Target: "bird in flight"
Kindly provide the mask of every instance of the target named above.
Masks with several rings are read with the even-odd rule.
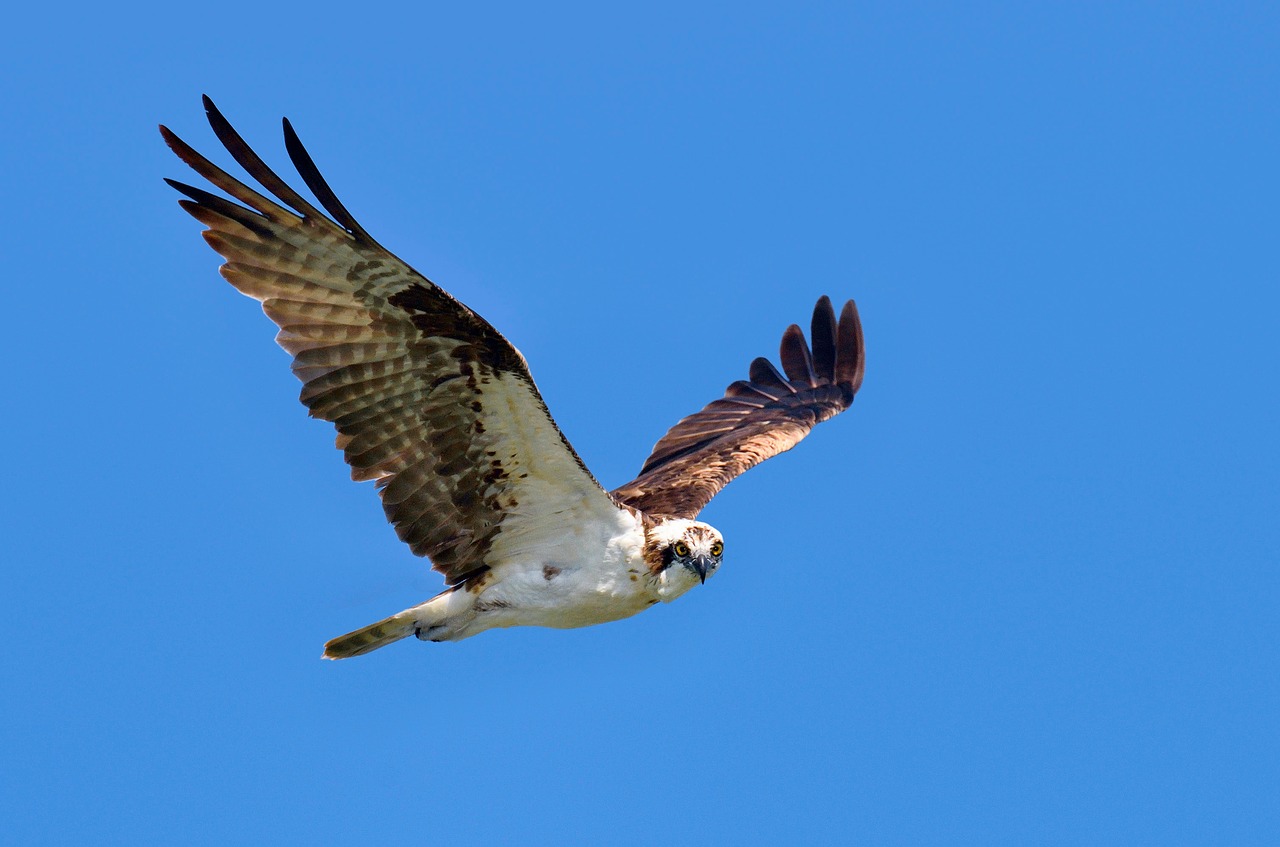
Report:
[[[388,520],[415,555],[428,557],[447,582],[444,592],[422,603],[326,643],[323,656],[334,660],[361,655],[411,635],[430,641],[457,641],[493,628],[526,625],[571,628],[618,620],[678,597],[719,570],[725,547],[720,531],[695,519],[703,506],[736,476],[801,442],[813,426],[849,408],[863,380],[865,361],[860,319],[853,300],[845,303],[838,318],[827,296],[816,301],[809,342],[794,323],[781,336],[781,371],[763,357],[751,362],[747,379],[731,383],[723,396],[675,424],[656,444],[635,479],[609,492],[597,482],[553,420],[522,356],[492,325],[376,242],[338,200],[285,118],[282,128],[289,157],[327,216],[270,170],[206,96],[203,104],[215,135],[241,167],[275,199],[232,177],[161,125],[162,137],[182,161],[232,200],[174,180],[165,180],[186,197],[179,205],[207,228],[202,236],[225,260],[219,272],[235,289],[261,302],[266,315],[280,327],[276,340],[291,356],[311,416],[332,422],[354,481],[375,480]]]

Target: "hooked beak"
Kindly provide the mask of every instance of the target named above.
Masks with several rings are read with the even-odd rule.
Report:
[[[696,556],[692,559],[694,567],[700,578],[702,584],[705,584],[707,573],[712,560],[707,556]]]

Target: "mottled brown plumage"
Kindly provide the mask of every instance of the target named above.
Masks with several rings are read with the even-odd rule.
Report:
[[[864,366],[861,326],[852,300],[845,304],[838,322],[828,297],[820,298],[813,314],[811,349],[796,325],[783,333],[780,371],[763,357],[751,362],[748,379],[730,384],[725,396],[676,424],[655,446],[638,478],[609,494],[596,482],[553,421],[519,352],[487,322],[377,243],[337,199],[286,119],[283,130],[289,156],[327,216],[272,172],[205,97],[208,120],[227,151],[275,201],[218,168],[162,126],[163,137],[182,160],[233,199],[170,180],[187,198],[180,205],[208,228],[203,236],[226,260],[220,272],[239,291],[260,301],[303,386],[300,398],[313,416],[332,422],[354,480],[375,480],[388,518],[415,554],[429,557],[451,586],[432,599],[327,643],[328,658],[358,656],[410,635],[432,641],[459,640],[496,626],[586,626],[623,618],[681,595],[719,569],[724,546],[719,531],[691,519],[736,475],[800,442],[814,425],[848,408],[861,384]]]
[[[500,530],[519,534],[522,502],[537,500],[541,511],[590,516],[613,506],[555,425],[520,354],[491,325],[375,242],[335,198],[286,121],[285,132],[291,159],[340,227],[285,184],[248,146],[206,97],[207,116],[218,138],[246,171],[290,208],[276,204],[215,166],[162,126],[163,138],[184,162],[244,206],[172,180],[168,182],[190,198],[180,205],[208,228],[205,240],[227,260],[220,272],[235,288],[262,302],[265,313],[281,328],[276,340],[294,356],[293,370],[304,384],[301,399],[313,416],[333,422],[354,480],[377,480],[387,517],[415,554],[427,556],[452,585],[485,567],[485,557]]]
[[[816,303],[811,326],[813,352],[806,346],[802,330],[793,323],[783,335],[780,354],[785,376],[765,358],[756,358],[749,368],[749,380],[733,382],[723,397],[677,423],[655,446],[637,478],[611,492],[615,499],[649,514],[693,519],[714,495],[737,476],[765,460],[795,446],[817,424],[848,408],[861,384],[865,367],[861,325],[853,300],[846,302],[837,325],[831,301],[825,295]]]

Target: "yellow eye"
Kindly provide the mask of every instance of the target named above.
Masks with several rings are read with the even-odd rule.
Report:
[[[722,555],[724,548],[723,542],[716,541],[711,547],[710,551],[713,556],[718,557]]]
[[[677,541],[673,546],[674,553],[681,558],[688,556],[690,551],[688,545],[682,541]]]

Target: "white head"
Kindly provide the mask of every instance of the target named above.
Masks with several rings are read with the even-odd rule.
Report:
[[[646,538],[645,554],[655,578],[659,597],[665,602],[675,599],[716,572],[721,564],[724,547],[721,533],[705,523],[683,519],[669,519],[651,528]]]

